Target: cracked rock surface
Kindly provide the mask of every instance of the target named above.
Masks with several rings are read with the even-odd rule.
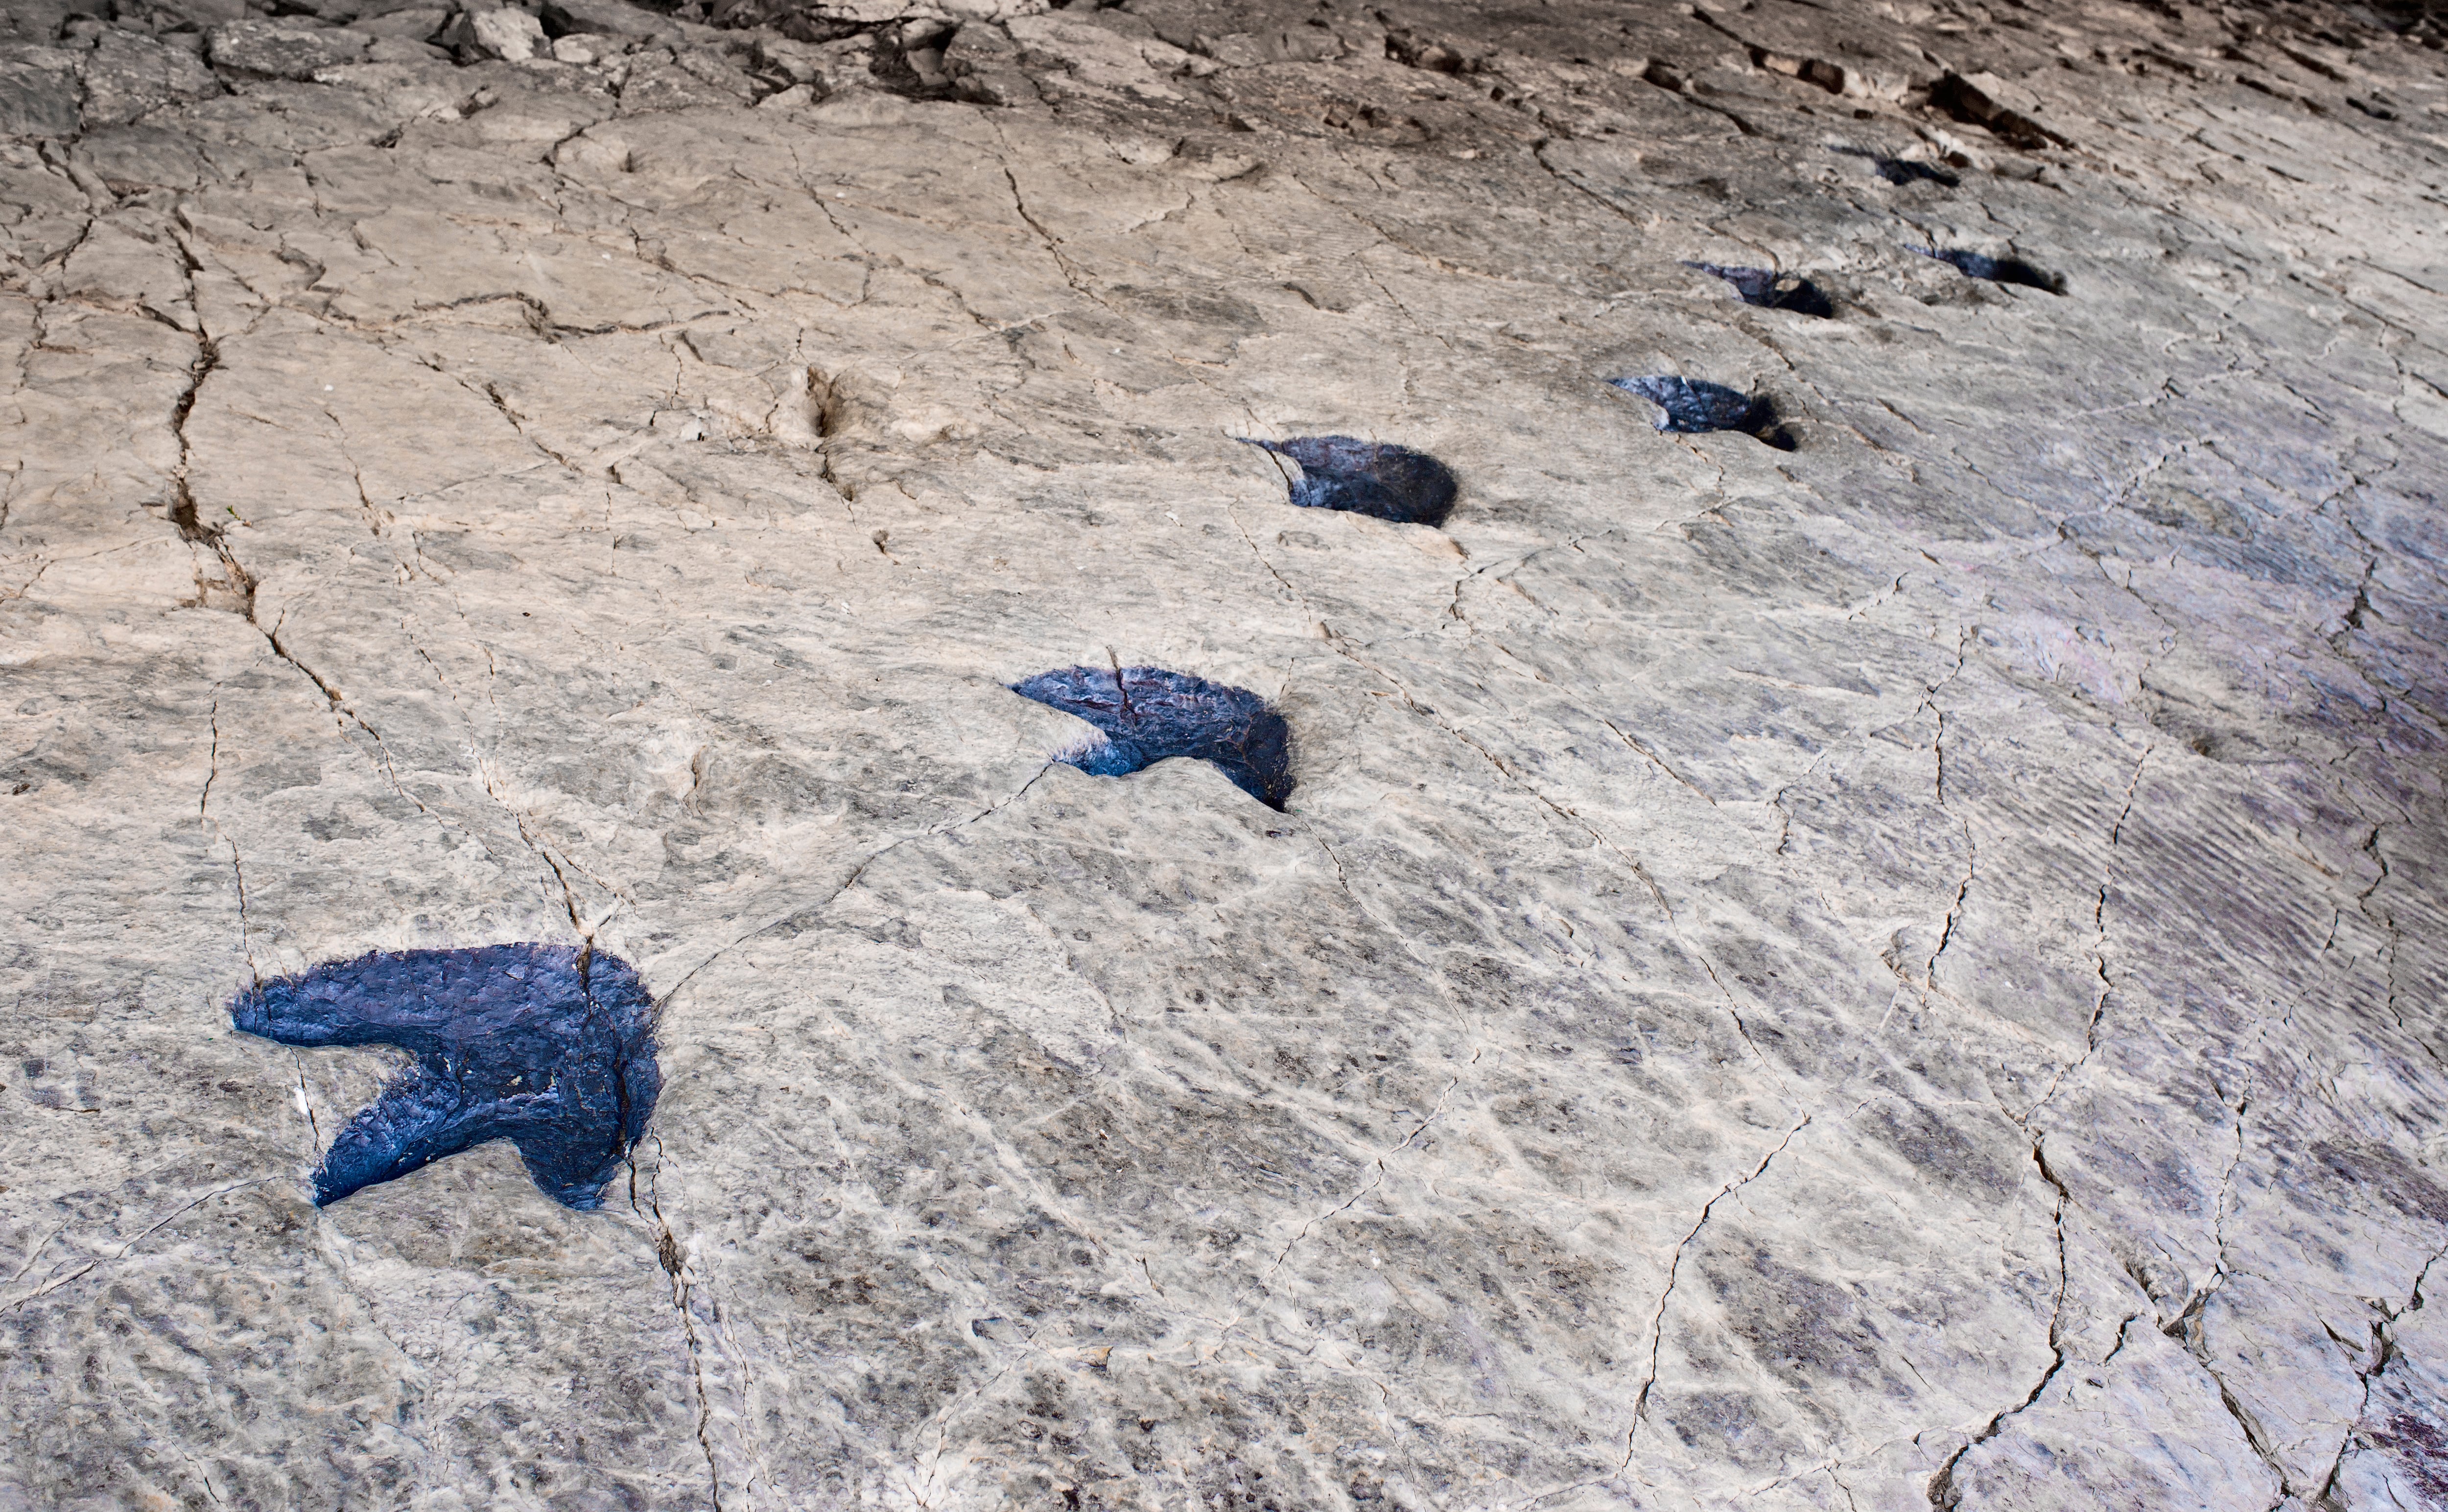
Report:
[[[599,0],[472,11],[380,0],[8,0],[0,9],[0,819],[11,881],[0,909],[0,1508],[2407,1508],[2447,1505],[2447,685],[2448,85],[2438,19],[2383,5],[1557,0],[1552,4],[735,0],[663,12]],[[658,1009],[661,1100],[598,1214],[562,1209],[494,1142],[316,1210],[316,1162],[407,1059],[241,1036],[227,1005],[255,984],[370,951],[586,944],[634,965]],[[1100,778],[1054,760],[1086,727],[1008,687],[1048,667],[1157,666],[1259,694],[1290,723],[1295,789],[1279,814],[1198,760]],[[1416,448],[1460,483],[1443,528],[1292,506],[1264,442],[1307,434]],[[1622,374],[1673,374],[1772,401],[1793,450],[1739,432],[1659,433]],[[1755,306],[1692,263],[1808,278],[1833,316]],[[1969,278],[1935,252],[2026,263],[2063,291]]]

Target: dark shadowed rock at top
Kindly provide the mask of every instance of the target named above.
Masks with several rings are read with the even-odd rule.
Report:
[[[241,1031],[303,1048],[391,1044],[414,1054],[418,1064],[347,1125],[326,1152],[315,1180],[319,1206],[497,1138],[515,1141],[539,1187],[569,1208],[593,1209],[650,1115],[661,1083],[651,1038],[653,1006],[633,969],[617,959],[566,946],[520,944],[466,949],[378,952],[261,984],[232,1002],[232,1023]]]
[[[1170,757],[1182,756],[1211,761],[1242,790],[1281,811],[1295,784],[1290,771],[1290,738],[1288,723],[1254,693],[1157,667],[1100,668],[1077,666],[1044,673],[1013,685],[1013,692],[1087,720],[1106,735],[1106,741],[1058,758],[1095,775],[1125,775]]]

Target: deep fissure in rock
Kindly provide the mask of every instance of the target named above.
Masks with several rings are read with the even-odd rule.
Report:
[[[616,958],[571,945],[511,944],[466,949],[376,952],[261,984],[232,1000],[231,1021],[241,1031],[302,1048],[390,1044],[410,1051],[418,1062],[336,1136],[315,1177],[318,1207],[497,1138],[515,1141],[538,1187],[571,1209],[593,1210],[650,1116],[661,1084],[652,1036],[653,1005],[633,968]]]
[[[1119,777],[1176,756],[1210,761],[1240,788],[1272,808],[1282,811],[1295,784],[1290,770],[1290,728],[1256,693],[1153,666],[1111,667],[1076,666],[1044,673],[1012,685],[1013,692],[1087,720],[1104,735],[1105,740],[1056,757],[1091,775]]]
[[[1250,442],[1296,465],[1296,471],[1288,476],[1291,502],[1297,507],[1347,510],[1394,522],[1441,526],[1452,509],[1459,488],[1452,472],[1439,459],[1409,448],[1337,435]]]

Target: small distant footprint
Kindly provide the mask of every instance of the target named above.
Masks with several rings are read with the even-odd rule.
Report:
[[[1809,316],[1826,318],[1834,316],[1834,307],[1824,292],[1807,278],[1753,267],[1730,267],[1702,262],[1686,262],[1682,265],[1718,278],[1731,285],[1745,303],[1757,307],[1786,310]]]
[[[2025,286],[2060,296],[2066,293],[2066,281],[2063,276],[2046,271],[2019,258],[2012,257],[2001,258],[1960,249],[1931,250],[1908,245],[1906,250],[1947,263],[1967,277],[1989,281]]]
[[[1299,472],[1289,480],[1291,503],[1299,507],[1347,510],[1394,522],[1442,526],[1453,507],[1459,489],[1451,472],[1437,457],[1402,446],[1368,442],[1347,436],[1330,435],[1249,443],[1296,463]]]
[[[1891,184],[1904,186],[1916,182],[1928,182],[1946,187],[1959,187],[1961,182],[1959,175],[1942,167],[1918,160],[1881,155],[1867,149],[1837,145],[1829,150],[1869,160],[1874,175]]]
[[[1749,434],[1779,450],[1793,450],[1797,443],[1789,431],[1781,424],[1772,399],[1755,396],[1718,384],[1671,375],[1611,378],[1610,385],[1650,400],[1661,411],[1654,428],[1661,431],[1692,433],[1731,431]]]
[[[1057,758],[1092,775],[1117,776],[1138,772],[1160,760],[1178,756],[1210,761],[1241,789],[1276,810],[1283,810],[1295,783],[1290,772],[1290,734],[1287,722],[1255,693],[1152,666],[1076,667],[1043,673],[1011,686],[1022,696],[1083,718],[1102,732],[1106,740]]]
[[[315,1177],[318,1207],[497,1138],[514,1140],[538,1186],[566,1207],[591,1211],[644,1127],[660,1088],[652,1033],[653,1006],[634,970],[616,958],[568,946],[515,944],[471,948],[373,953],[261,984],[234,999],[229,1009],[237,1029],[299,1047],[393,1044],[415,1055],[417,1065],[356,1116],[332,1142]]]

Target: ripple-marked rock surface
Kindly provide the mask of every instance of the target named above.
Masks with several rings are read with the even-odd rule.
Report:
[[[315,1176],[316,1202],[322,1206],[497,1138],[514,1141],[539,1187],[568,1208],[593,1210],[649,1119],[661,1082],[652,1040],[653,1007],[632,968],[617,959],[567,946],[506,945],[470,948],[379,952],[263,983],[232,1001],[231,1021],[239,1031],[304,1048],[389,1044],[411,1053],[417,1064],[335,1136]]]
[[[1138,772],[1160,760],[1180,756],[1211,762],[1240,789],[1273,809],[1283,809],[1292,790],[1290,731],[1285,719],[1253,692],[1156,667],[1075,667],[1043,673],[1013,685],[1014,693],[1088,720],[1105,738],[1058,758],[1094,775],[1118,776]]]

